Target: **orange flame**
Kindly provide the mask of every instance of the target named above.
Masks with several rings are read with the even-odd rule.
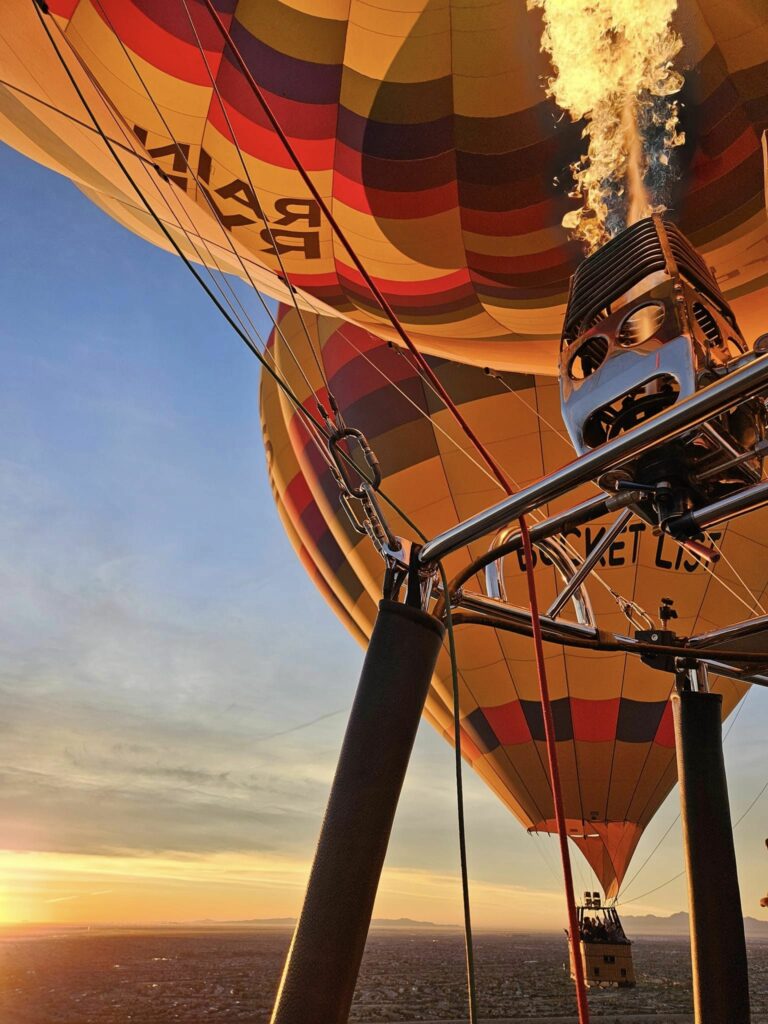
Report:
[[[562,224],[592,252],[628,224],[666,208],[660,195],[647,185],[651,162],[656,171],[668,167],[670,151],[685,140],[679,129],[678,102],[673,98],[683,85],[683,78],[672,66],[683,42],[670,26],[677,0],[559,0],[528,0],[529,8],[542,7],[544,24],[541,49],[550,56],[555,73],[547,80],[547,92],[574,121],[585,120],[586,152],[571,167],[575,186],[570,195],[581,200],[581,207],[567,214]]]

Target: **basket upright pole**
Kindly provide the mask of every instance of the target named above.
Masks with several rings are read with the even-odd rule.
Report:
[[[749,1024],[750,1014],[746,945],[723,753],[721,716],[722,696],[702,689],[680,689],[672,697],[685,859],[688,883],[695,1024]],[[690,675],[703,683],[706,674],[699,668]]]
[[[289,950],[272,1017],[272,1024],[343,1024],[347,1022],[398,800],[445,629],[436,618],[417,608],[386,600],[381,602],[356,693],[325,814],[302,909]]]

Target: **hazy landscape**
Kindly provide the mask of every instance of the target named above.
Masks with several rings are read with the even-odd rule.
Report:
[[[0,1019],[5,1024],[211,1024],[261,1024],[268,1019],[291,929],[280,923],[269,927],[199,927],[194,929],[65,931],[59,933],[7,931],[0,941]],[[405,927],[378,927],[370,935],[351,1018],[354,1023],[466,1021],[466,988],[462,934],[458,930]],[[480,933],[475,939],[480,1017],[491,1020],[567,1021],[573,1011],[572,987],[567,975],[565,939],[554,935]],[[639,985],[633,990],[591,992],[592,1016],[606,1024],[619,1020],[624,1024],[685,1024],[691,1020],[690,964],[687,941],[679,937],[640,937],[633,946]],[[754,1024],[768,1023],[768,942],[752,940],[750,952]]]

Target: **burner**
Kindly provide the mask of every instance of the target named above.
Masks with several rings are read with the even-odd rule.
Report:
[[[585,453],[630,430],[753,358],[712,272],[680,230],[655,215],[634,224],[585,260],[573,274],[561,342],[560,373],[563,418],[577,453]],[[767,434],[764,403],[753,399],[621,468],[649,494],[637,508],[646,519],[674,531],[674,522],[685,512],[760,480],[763,458],[754,450]]]

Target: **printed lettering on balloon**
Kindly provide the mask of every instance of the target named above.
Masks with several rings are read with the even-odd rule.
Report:
[[[637,564],[640,550],[641,537],[650,528],[644,521],[635,521],[628,524],[612,542],[599,560],[599,566],[603,568],[619,567]],[[668,571],[693,573],[703,569],[702,563],[666,533],[658,536],[653,557],[655,567]],[[606,531],[606,526],[593,525],[565,531],[564,535],[571,539],[571,544],[580,557],[587,557],[600,542]],[[533,550],[534,567],[540,561],[545,565],[553,565],[545,551]],[[525,563],[522,551],[517,551],[517,558],[520,571],[525,572]],[[715,542],[720,538],[721,533],[710,533],[709,537]]]
[[[163,177],[195,198],[198,190],[204,194],[206,203],[224,228],[229,231],[261,224],[258,236],[264,244],[259,250],[270,255],[300,253],[306,261],[320,258],[320,209],[314,198],[280,197],[270,201],[271,209],[265,210],[248,180],[231,176],[219,165],[214,163],[209,153],[201,146],[172,142],[135,124],[132,130]]]

